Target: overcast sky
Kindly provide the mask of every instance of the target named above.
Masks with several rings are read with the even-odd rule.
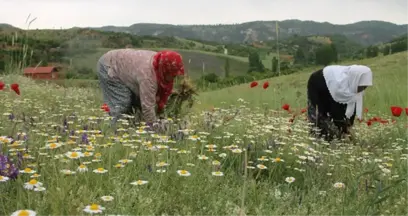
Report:
[[[408,9],[407,0],[0,0],[0,23],[7,23],[20,28],[26,28],[25,19],[30,14],[37,19],[30,28],[69,28],[74,26],[81,27],[98,27],[107,25],[128,26],[137,23],[199,24],[224,24],[239,23],[257,20],[282,20],[289,19],[312,20],[321,22],[326,21],[337,24],[345,24],[365,20],[382,20],[402,24],[408,23],[407,13]]]

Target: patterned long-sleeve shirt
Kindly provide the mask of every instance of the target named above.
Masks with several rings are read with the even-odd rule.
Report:
[[[108,52],[102,57],[104,64],[110,66],[108,73],[109,77],[120,81],[133,91],[135,95],[139,96],[141,104],[142,114],[145,122],[154,122],[156,119],[155,107],[156,103],[157,83],[155,73],[152,64],[153,57],[157,52],[146,50],[122,49],[118,49],[116,50],[112,50]]]

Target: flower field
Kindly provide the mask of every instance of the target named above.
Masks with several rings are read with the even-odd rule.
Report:
[[[115,129],[109,127],[109,117],[101,107],[102,103],[100,91],[90,88],[63,88],[48,84],[36,84],[30,80],[15,76],[9,76],[0,78],[6,84],[0,92],[0,142],[2,153],[0,160],[0,215],[85,215],[90,214],[153,215],[275,215],[279,214],[292,215],[310,214],[315,215],[358,215],[407,215],[407,140],[406,136],[408,111],[406,101],[407,97],[406,52],[372,60],[366,63],[373,68],[374,86],[367,91],[365,102],[366,111],[364,121],[355,123],[353,130],[354,138],[330,144],[309,136],[309,126],[305,119],[305,85],[309,73],[291,75],[251,84],[201,94],[196,108],[183,119],[166,119],[163,123],[166,132],[162,134],[153,134],[144,125],[133,126],[124,121]],[[10,86],[17,82],[20,95]]]

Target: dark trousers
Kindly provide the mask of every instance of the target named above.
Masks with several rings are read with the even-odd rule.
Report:
[[[110,114],[113,118],[111,124],[115,124],[122,116],[124,114],[131,115],[140,114],[141,106],[140,97],[136,95],[133,91],[121,82],[108,76],[109,66],[105,64],[100,60],[97,65],[97,73],[103,95],[103,99],[110,109]],[[140,120],[140,117],[134,119]]]

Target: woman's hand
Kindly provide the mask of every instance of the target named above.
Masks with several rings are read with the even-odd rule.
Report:
[[[167,131],[166,125],[164,121],[159,120],[155,122],[147,123],[147,126],[148,124],[150,130],[156,133],[163,133]]]

